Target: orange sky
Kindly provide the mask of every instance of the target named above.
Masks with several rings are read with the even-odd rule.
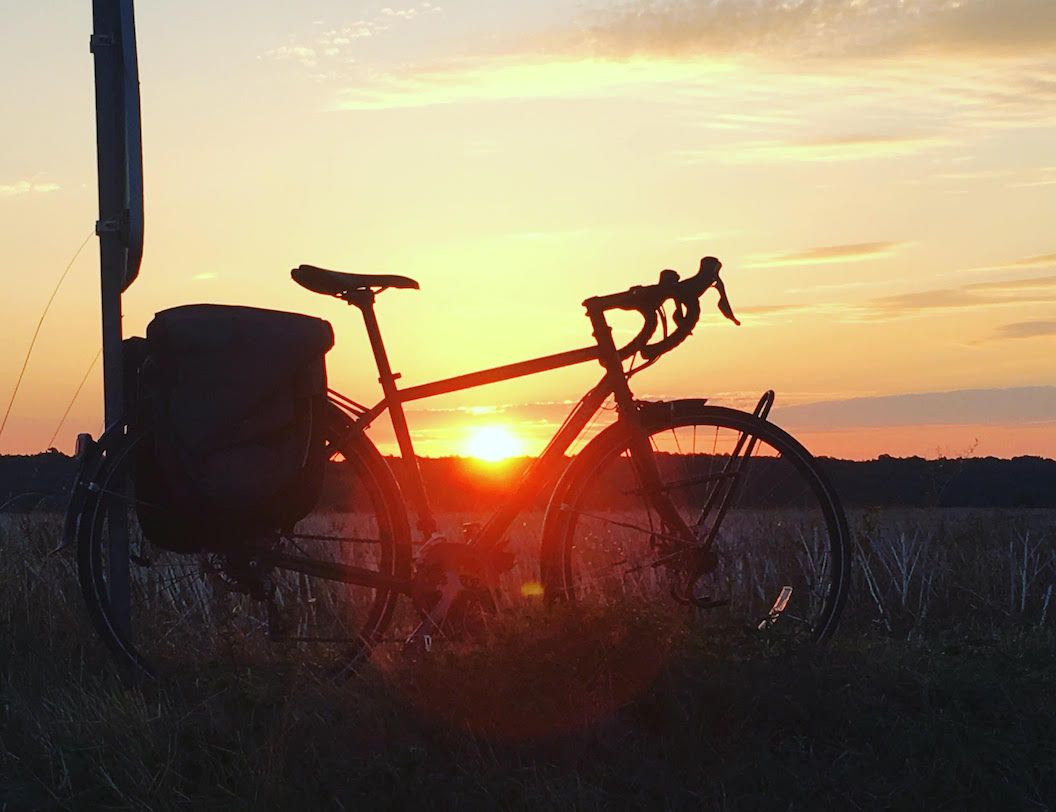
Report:
[[[376,378],[354,310],[294,287],[287,269],[304,262],[347,270],[411,275],[423,289],[385,293],[378,308],[395,365],[408,384],[589,344],[581,299],[654,280],[661,267],[693,272],[700,255],[718,255],[742,327],[736,328],[710,309],[687,344],[640,377],[639,393],[651,397],[709,396],[715,402],[746,406],[768,387],[779,393],[774,419],[797,431],[817,453],[859,457],[892,454],[1056,455],[1056,245],[1051,237],[1056,204],[1056,5],[1045,0],[719,2],[426,2],[399,7],[321,0],[302,3],[138,4],[148,234],[142,274],[126,296],[126,333],[140,333],[155,311],[191,301],[229,302],[314,313],[334,322],[339,344],[328,358],[332,384],[363,402],[377,399]],[[44,302],[96,218],[89,2],[75,8],[23,3],[5,17],[0,77],[0,211],[7,296],[0,303],[5,351],[0,359],[0,396],[6,405]],[[97,255],[94,240],[75,264],[45,323],[0,444],[3,454],[44,449],[98,349]],[[464,452],[474,423],[507,425],[532,447],[562,416],[550,405],[577,398],[596,373],[583,367],[417,405],[435,410],[411,415],[427,454]],[[101,383],[95,370],[54,443],[67,452],[77,431],[100,429]],[[913,406],[911,422],[884,412]]]

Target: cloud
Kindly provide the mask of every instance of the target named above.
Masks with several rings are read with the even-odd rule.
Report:
[[[998,330],[997,338],[1024,338],[1056,335],[1056,321],[1027,321],[1003,325]]]
[[[916,154],[926,150],[950,145],[948,139],[931,136],[844,135],[831,137],[802,139],[749,141],[700,150],[682,150],[673,154],[676,160],[692,164],[707,163],[740,164],[768,162],[827,162],[893,158]]]
[[[1056,304],[1056,276],[1041,279],[1011,280],[1005,282],[981,283],[955,288],[912,292],[873,299],[858,306],[859,315],[871,319],[914,315],[924,310],[974,308],[1010,304]]]
[[[964,286],[964,290],[1003,291],[1022,289],[1041,289],[1056,286],[1056,276],[1046,276],[1042,277],[1034,277],[1006,280],[996,280],[969,284]],[[1015,267],[1011,265],[1004,267]]]
[[[997,264],[971,269],[974,270],[990,270],[1016,268],[1037,267],[1043,267],[1051,265],[1056,265],[1056,254],[1047,254],[1043,255],[1032,256]]]
[[[950,309],[968,309],[1007,305],[1056,305],[1056,276],[1045,276],[973,283],[954,288],[932,289],[878,297],[857,302],[821,303],[796,303],[739,308],[739,315],[757,315],[768,322],[794,311],[821,313],[846,321],[862,321],[889,320],[914,316],[927,311]]]
[[[286,44],[266,51],[262,56],[279,61],[294,61],[310,71],[314,79],[322,81],[335,79],[345,74],[349,65],[357,61],[357,43],[387,33],[395,22],[407,22],[428,14],[442,12],[441,8],[428,2],[422,2],[416,6],[400,9],[385,7],[372,17],[358,19],[338,27],[329,29],[317,35],[310,43]]]
[[[583,39],[593,52],[616,59],[645,54],[673,59],[701,53],[791,56],[891,57],[895,55],[936,53],[957,56],[1020,56],[1030,53],[1047,55],[1056,36],[1056,5],[1049,0],[914,0],[793,0],[778,2],[743,0],[637,0],[587,15],[583,21]]]
[[[423,50],[420,22],[442,10],[428,3],[377,12],[323,32],[308,41],[286,44],[267,52],[267,57],[296,63],[335,91],[327,109],[374,110],[511,99],[631,97],[635,92],[655,102],[657,87],[678,98],[700,101],[700,125],[719,132],[762,131],[771,137],[724,150],[680,154],[686,161],[844,161],[912,155],[957,141],[957,123],[971,128],[1048,126],[1056,122],[1056,72],[1049,42],[1056,40],[1056,3],[1046,0],[695,0],[634,0],[557,20],[546,30],[503,17],[505,23],[454,13],[445,16],[445,35]],[[923,119],[910,133],[852,132],[809,141],[789,137],[809,126],[820,130],[836,106],[862,113],[856,120],[876,120],[877,111],[888,110]],[[981,70],[978,58],[1001,57]]]
[[[903,247],[906,243],[888,242],[860,243],[817,247],[801,251],[778,254],[763,255],[748,263],[743,267],[769,267],[861,261],[889,255]]]
[[[1052,179],[1009,184],[1009,188],[1027,188],[1043,186],[1056,185],[1056,178]]]
[[[13,196],[30,193],[45,193],[59,190],[61,187],[56,183],[39,183],[35,181],[22,180],[8,184],[0,184],[0,197]]]
[[[636,90],[644,100],[650,98],[650,86],[698,81],[725,69],[718,65],[704,66],[692,63],[644,62],[618,63],[586,58],[552,58],[548,56],[515,54],[504,56],[483,56],[454,59],[429,66],[410,66],[388,71],[375,70],[351,83],[337,93],[332,109],[363,110],[417,107],[445,104],[516,99],[555,98],[570,99],[617,95],[628,99]]]
[[[774,407],[774,420],[784,426],[799,428],[837,428],[879,426],[909,426],[931,424],[972,424],[976,425],[1053,423],[1056,419],[1056,386],[1040,386],[997,389],[979,389],[932,393],[921,393],[827,401],[783,407],[779,405]]]
[[[307,46],[287,45],[268,50],[264,55],[271,58],[281,60],[290,60],[298,62],[304,67],[313,69],[318,66],[318,55],[315,49]]]
[[[972,283],[955,288],[937,289],[910,292],[876,298],[848,306],[848,314],[855,318],[873,319],[888,319],[916,315],[922,311],[944,309],[966,309],[999,305],[1043,305],[1056,304],[1056,275]]]

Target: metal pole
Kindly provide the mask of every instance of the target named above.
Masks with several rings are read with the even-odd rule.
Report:
[[[108,429],[120,424],[125,415],[121,313],[121,295],[138,273],[142,247],[142,172],[138,77],[132,0],[93,0],[93,32],[89,46],[94,56],[99,216],[95,229],[100,241],[101,302],[105,422]],[[122,504],[107,517],[110,534],[109,559],[109,599],[113,618],[127,632],[129,624],[129,573],[127,512]],[[130,483],[114,482],[117,490],[126,491]]]

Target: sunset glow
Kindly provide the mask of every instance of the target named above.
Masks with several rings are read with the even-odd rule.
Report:
[[[487,461],[496,461],[515,456],[522,453],[522,445],[519,440],[504,428],[497,426],[490,426],[476,429],[468,442],[467,451],[470,456]]]
[[[1056,55],[1056,4],[1037,0],[833,0],[829,2],[710,0],[535,2],[286,3],[190,1],[136,5],[143,113],[146,239],[141,276],[124,296],[124,333],[140,336],[156,311],[191,302],[220,302],[310,313],[332,322],[338,342],[326,358],[330,385],[360,402],[374,403],[381,395],[362,324],[353,308],[294,286],[287,270],[304,262],[345,271],[410,275],[422,288],[381,293],[377,315],[401,387],[588,345],[592,340],[582,299],[654,282],[663,267],[691,274],[704,254],[718,256],[740,328],[722,319],[709,290],[695,335],[633,382],[648,399],[703,397],[716,404],[750,409],[764,390],[777,390],[774,419],[830,456],[959,453],[1056,455]],[[5,225],[0,398],[9,398],[39,316],[60,274],[97,220],[90,5],[23,4],[5,27],[5,120],[19,123],[0,132],[0,215]],[[70,453],[77,432],[100,433],[102,412],[97,242],[92,238],[52,303],[0,442],[0,453],[36,453],[49,444]],[[536,452],[601,370],[584,366],[412,404],[408,420],[424,454],[490,457]],[[518,441],[466,440],[473,418],[502,420]],[[370,434],[386,454],[395,448],[384,416]],[[630,338],[633,315],[615,333]]]

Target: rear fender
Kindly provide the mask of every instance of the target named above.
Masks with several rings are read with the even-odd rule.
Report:
[[[125,425],[118,425],[105,432],[97,442],[88,433],[78,434],[75,455],[78,465],[77,475],[71,490],[64,521],[61,545],[51,552],[53,554],[75,545],[79,531],[81,518],[86,501],[94,488],[97,475],[104,463],[104,451],[125,437]]]

